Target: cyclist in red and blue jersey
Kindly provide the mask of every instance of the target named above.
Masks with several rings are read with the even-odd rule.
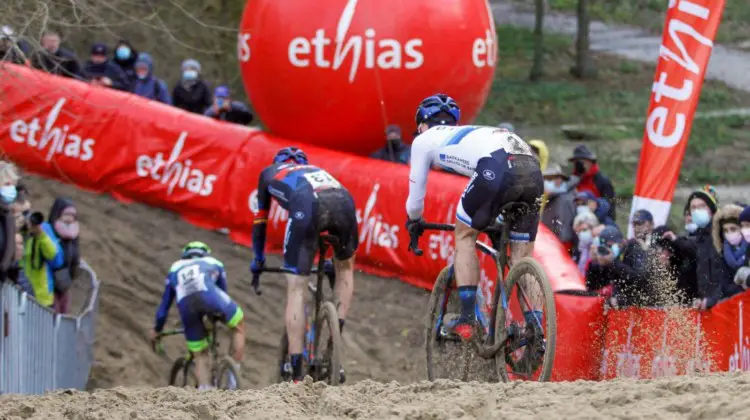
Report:
[[[176,300],[189,351],[193,353],[199,389],[212,389],[210,378],[208,348],[208,332],[203,321],[204,316],[216,317],[232,330],[232,357],[235,363],[236,372],[240,372],[240,365],[244,351],[245,336],[244,331],[243,310],[227,295],[227,281],[223,263],[210,256],[211,250],[204,242],[194,241],[187,244],[183,249],[181,259],[173,263],[167,276],[162,300],[156,314],[155,325],[151,333],[152,342],[154,342],[165,325],[171,304]]]
[[[261,274],[265,263],[265,247],[268,213],[273,198],[284,209],[289,212],[283,250],[283,266],[294,274],[286,274],[288,284],[285,320],[288,336],[291,367],[279,366],[283,370],[289,369],[294,382],[302,379],[302,359],[305,325],[304,300],[307,287],[306,276],[310,275],[318,244],[319,233],[325,232],[337,238],[339,243],[334,244],[335,292],[339,302],[338,311],[342,333],[345,319],[350,307],[353,290],[353,276],[354,258],[358,245],[358,232],[355,203],[351,195],[345,187],[325,170],[309,164],[306,154],[299,148],[287,147],[279,151],[273,159],[273,163],[261,172],[258,185],[258,204],[252,234],[254,257],[250,270],[255,274]],[[343,383],[344,376],[342,367],[341,377]]]

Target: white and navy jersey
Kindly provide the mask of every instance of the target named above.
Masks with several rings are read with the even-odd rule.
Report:
[[[472,176],[479,160],[484,157],[493,157],[497,159],[503,159],[510,155],[523,155],[534,156],[531,147],[517,135],[504,129],[486,126],[435,126],[416,137],[412,144],[411,153],[409,182],[409,194],[406,205],[407,214],[413,220],[422,216],[428,173],[433,165],[449,171],[468,177]]]

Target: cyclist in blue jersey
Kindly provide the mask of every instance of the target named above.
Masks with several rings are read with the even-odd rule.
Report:
[[[532,253],[538,229],[541,199],[544,189],[540,166],[529,145],[516,134],[504,128],[481,126],[459,126],[460,110],[456,102],[448,95],[438,94],[424,99],[417,108],[416,121],[418,134],[412,143],[409,180],[409,194],[406,204],[408,218],[406,226],[412,236],[419,236],[423,233],[421,225],[428,176],[432,165],[471,178],[456,205],[455,242],[455,275],[462,312],[451,330],[465,340],[471,340],[476,322],[474,309],[480,274],[479,260],[474,246],[479,232],[494,223],[504,205],[513,202],[527,204],[530,210],[511,215],[513,223],[510,227],[510,265]],[[541,302],[531,301],[532,307],[521,301],[527,323],[536,325],[534,319],[541,319]],[[530,283],[524,279],[522,283]]]
[[[265,263],[265,246],[268,214],[272,198],[289,213],[284,242],[284,267],[295,274],[286,274],[288,284],[285,320],[288,337],[291,366],[291,376],[295,382],[302,379],[302,359],[305,325],[304,300],[307,287],[306,276],[310,275],[313,262],[317,250],[319,233],[326,232],[339,240],[334,246],[335,292],[339,302],[338,311],[342,333],[346,316],[349,310],[354,286],[353,270],[355,253],[358,247],[358,230],[355,203],[350,193],[334,177],[324,170],[308,163],[307,155],[299,148],[287,147],[279,151],[275,156],[272,163],[261,172],[258,187],[258,202],[252,234],[254,258],[250,268],[254,275],[261,273]],[[341,378],[342,383],[344,376],[342,367]]]
[[[181,259],[173,263],[167,276],[165,289],[161,303],[156,313],[155,326],[151,333],[152,343],[164,327],[171,305],[176,300],[186,339],[188,350],[194,355],[195,371],[199,384],[199,389],[211,389],[208,352],[208,332],[203,321],[204,316],[215,316],[232,330],[232,357],[235,362],[235,367],[238,373],[244,352],[245,334],[244,330],[243,311],[227,294],[227,280],[223,263],[212,257],[210,248],[204,242],[194,241],[189,243],[183,248]]]

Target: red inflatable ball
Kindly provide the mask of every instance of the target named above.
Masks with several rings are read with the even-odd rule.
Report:
[[[427,96],[440,92],[454,97],[462,109],[462,125],[472,122],[485,102],[495,70],[497,44],[494,23],[487,0],[332,0],[320,1],[298,0],[248,0],[241,23],[238,44],[238,54],[245,86],[253,106],[259,117],[272,133],[280,137],[360,154],[368,154],[385,145],[385,126],[393,123],[400,126],[406,140],[410,140],[415,127],[414,120],[417,103]]]

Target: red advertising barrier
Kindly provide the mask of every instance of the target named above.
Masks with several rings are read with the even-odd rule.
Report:
[[[709,311],[701,312],[691,309],[627,309],[608,312],[606,316],[606,330],[600,379],[610,379],[618,377],[645,378],[725,371],[750,371],[750,336],[744,328],[750,321],[750,293],[743,293],[717,305]]]
[[[665,20],[664,30],[648,113],[637,175],[631,214],[640,209],[648,209],[653,215],[656,226],[666,223],[692,126],[693,116],[698,103],[704,78],[725,4],[725,0],[671,0],[669,4]],[[632,227],[629,227],[629,236],[632,237]]]
[[[90,190],[113,193],[118,198],[137,201],[175,211],[191,222],[206,228],[229,227],[233,240],[248,245],[251,228],[258,176],[277,150],[289,143],[259,131],[184,112],[173,107],[132,95],[38,72],[24,67],[6,65],[0,68],[0,137],[4,154],[27,170],[65,181]],[[449,233],[427,233],[420,242],[426,254],[420,258],[406,251],[408,235],[403,227],[408,186],[408,167],[328,150],[308,145],[298,145],[304,147],[312,162],[326,169],[348,188],[356,201],[361,246],[357,256],[358,267],[369,272],[397,277],[417,286],[431,288],[432,280],[453,257],[453,236]],[[554,290],[584,290],[583,278],[553,234],[541,225],[535,256],[547,268]],[[433,172],[428,186],[425,219],[437,222],[454,222],[456,204],[468,180],[447,173]],[[269,246],[278,252],[282,244],[286,212],[274,204],[270,212]],[[483,278],[494,278],[494,265],[484,260]]]
[[[605,317],[603,311],[604,299],[600,297],[580,296],[562,293],[556,293],[557,340],[554,366],[551,381],[571,381],[580,379],[589,380],[599,380],[600,374],[601,358],[605,327]]]

